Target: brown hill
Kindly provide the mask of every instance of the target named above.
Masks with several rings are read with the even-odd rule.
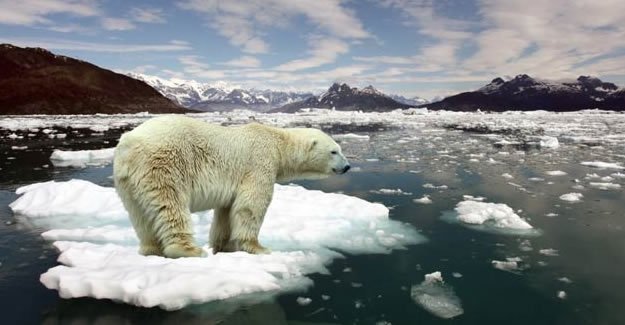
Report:
[[[143,82],[96,66],[80,60],[54,54],[42,48],[22,48],[7,44],[0,44],[0,114],[55,114],[134,113],[147,111],[153,113],[183,113],[187,110],[178,106]]]

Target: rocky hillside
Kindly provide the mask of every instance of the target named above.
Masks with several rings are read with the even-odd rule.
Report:
[[[0,114],[60,114],[129,113],[145,112],[162,113],[174,113],[188,111],[164,97],[144,82],[104,69],[83,61],[64,56],[56,55],[44,49],[38,48],[22,48],[7,44],[0,44]]]
[[[565,111],[571,111],[587,109],[625,110],[625,92],[612,83],[602,81],[596,77],[582,76],[574,80],[558,82],[536,79],[524,74],[507,81],[497,78],[485,86],[475,91],[462,93],[448,97],[436,103],[421,105],[430,109],[439,109],[459,111],[474,111],[479,109],[483,111],[532,110]]]
[[[273,110],[273,112],[281,112],[292,113],[304,108],[329,108],[343,111],[354,110],[358,110],[368,112],[381,112],[411,107],[411,105],[403,104],[392,99],[371,86],[368,86],[361,89],[351,87],[344,83],[342,84],[334,83],[326,92],[318,96],[311,97],[305,100],[286,105],[278,109]]]

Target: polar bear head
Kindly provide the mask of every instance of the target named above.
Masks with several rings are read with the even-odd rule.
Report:
[[[320,130],[309,128],[296,128],[294,129],[288,129],[298,145],[299,149],[296,155],[299,156],[297,160],[297,165],[292,176],[296,178],[314,179],[323,178],[336,174],[345,174],[350,168],[350,164],[343,154],[340,146],[329,136]]]

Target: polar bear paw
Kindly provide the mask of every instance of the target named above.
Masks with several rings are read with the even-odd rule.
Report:
[[[199,247],[192,245],[171,244],[163,249],[163,255],[169,258],[192,257],[201,257],[206,256],[206,253]]]

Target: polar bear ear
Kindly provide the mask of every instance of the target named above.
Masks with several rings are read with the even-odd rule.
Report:
[[[315,148],[315,145],[316,147],[318,141],[316,139],[312,139],[310,142],[309,147],[309,151],[310,151]]]

